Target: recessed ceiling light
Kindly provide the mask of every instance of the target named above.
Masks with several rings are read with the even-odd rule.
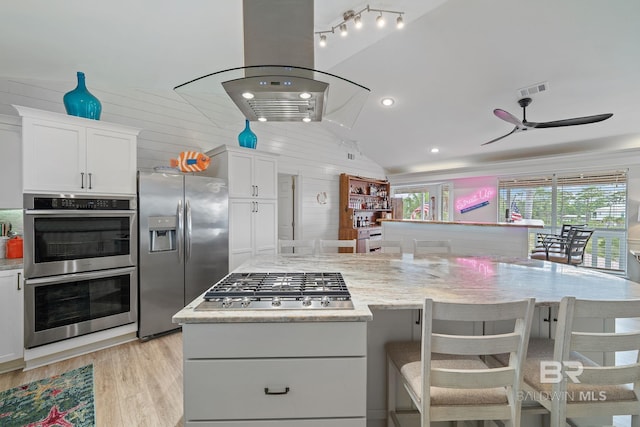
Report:
[[[248,99],[252,99],[254,98],[254,94],[250,92],[246,92],[242,93],[243,98]]]
[[[259,116],[258,121],[262,122],[266,122],[267,120],[267,118],[265,117],[260,117]]]
[[[381,101],[382,105],[387,106],[387,107],[392,106],[395,102],[396,101],[392,98],[388,97],[384,98],[382,98]]]
[[[303,92],[299,94],[299,97],[302,99],[307,99],[311,98],[312,95],[310,93],[306,92]]]
[[[429,151],[431,151],[431,153],[437,153],[439,152],[439,148],[433,148]]]

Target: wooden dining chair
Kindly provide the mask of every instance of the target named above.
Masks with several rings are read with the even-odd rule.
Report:
[[[313,240],[306,240],[296,239],[292,240],[282,239],[278,239],[278,253],[283,254],[316,254],[316,241],[312,239]]]
[[[436,421],[501,420],[509,427],[520,426],[521,402],[519,396],[522,380],[522,365],[527,349],[534,307],[534,298],[520,300],[487,304],[470,304],[439,302],[429,299],[425,300],[422,315],[422,341],[392,342],[386,345],[388,365],[387,398],[388,426],[420,425],[427,426]],[[507,332],[483,335],[473,334],[473,325],[503,321],[513,326]],[[436,333],[432,326],[436,322],[455,322],[457,329],[462,328],[461,323],[470,324],[468,335],[455,335]],[[483,358],[490,354],[509,353],[508,366],[489,367]],[[397,409],[398,384],[402,384],[415,408],[411,410]]]
[[[378,249],[380,253],[390,253],[402,256],[403,252],[402,240],[377,240],[365,239],[365,253],[371,253]]]
[[[413,253],[414,257],[419,256],[442,253],[451,253],[451,240],[422,240],[414,239],[413,244]]]
[[[640,300],[587,300],[566,297],[561,300],[555,337],[555,341],[548,339],[531,339],[524,367],[524,395],[535,400],[548,411],[551,427],[564,427],[568,424],[577,425],[571,419],[585,417],[625,415],[631,415],[631,427],[640,427],[640,329],[627,329],[623,332],[605,332],[604,321],[586,322],[585,318],[613,320],[640,317]],[[616,365],[615,354],[621,352],[631,352],[631,360]],[[507,356],[503,354],[498,357],[504,365]],[[597,354],[602,360],[597,363],[593,360]]]
[[[319,249],[321,253],[329,253],[336,252],[336,249],[341,248],[351,248],[351,252],[354,253],[356,252],[356,239],[348,240],[340,240],[321,239],[319,242]]]

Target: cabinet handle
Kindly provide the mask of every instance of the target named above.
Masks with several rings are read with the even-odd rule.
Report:
[[[92,173],[88,173],[88,189],[92,189]]]
[[[17,290],[21,290],[21,274],[19,271],[17,274]]]
[[[258,185],[254,186],[256,187],[256,194],[255,194],[257,198],[259,195],[259,187]]]
[[[79,173],[81,174],[81,189],[84,189],[84,172]]]
[[[289,387],[285,387],[284,390],[272,391],[268,388],[270,387],[265,387],[264,389],[264,393],[267,395],[280,395],[289,394],[287,393],[291,390],[290,389]]]
[[[257,213],[259,210],[259,202],[255,202],[256,207],[255,212]]]

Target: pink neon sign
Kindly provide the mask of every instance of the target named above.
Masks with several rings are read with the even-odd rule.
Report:
[[[496,192],[495,187],[486,187],[478,189],[475,193],[468,196],[458,198],[455,202],[456,209],[461,211],[467,208],[478,205],[482,204],[489,201],[495,196]]]

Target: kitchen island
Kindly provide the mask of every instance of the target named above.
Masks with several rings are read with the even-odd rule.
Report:
[[[174,316],[174,322],[183,324],[185,363],[185,425],[237,426],[295,425],[300,426],[385,426],[385,363],[383,346],[388,340],[419,339],[419,328],[416,324],[418,311],[425,296],[441,300],[483,303],[528,297],[536,298],[539,312],[531,335],[550,336],[552,329],[549,313],[566,294],[581,298],[620,299],[640,298],[640,285],[624,279],[567,265],[509,257],[435,256],[418,260],[407,254],[401,257],[385,254],[337,254],[313,256],[260,256],[247,261],[235,272],[341,272],[351,294],[355,310],[226,310],[196,311],[203,298],[198,298]],[[276,365],[292,365],[291,381],[299,380],[297,388],[277,377],[291,375]],[[252,385],[258,390],[253,397],[241,397]],[[246,417],[243,425],[227,423],[232,418]],[[265,372],[269,373],[268,386],[258,381]],[[317,376],[306,374],[319,369],[325,373]],[[240,406],[227,404],[230,400],[243,402]],[[196,420],[207,420],[209,424],[191,423]],[[251,383],[242,387],[245,375]],[[320,420],[321,416],[330,416],[332,420]],[[315,412],[307,407],[324,408]],[[216,407],[217,398],[224,403]],[[296,417],[294,421],[282,419]]]

